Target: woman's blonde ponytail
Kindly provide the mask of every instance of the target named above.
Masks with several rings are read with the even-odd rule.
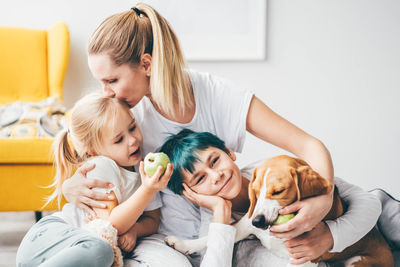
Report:
[[[96,54],[107,53],[116,65],[127,64],[134,66],[140,63],[142,54],[148,53],[152,55],[151,75],[150,79],[151,97],[155,104],[164,112],[170,115],[176,115],[178,111],[182,114],[189,108],[194,106],[193,94],[189,76],[185,69],[186,65],[177,37],[168,23],[160,14],[149,5],[142,3],[138,3],[135,8],[128,11],[113,15],[109,17],[100,24],[93,34],[88,47],[88,54]]]

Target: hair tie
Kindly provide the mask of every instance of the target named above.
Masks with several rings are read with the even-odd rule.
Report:
[[[138,16],[141,17],[142,13],[138,8],[134,7],[132,7],[131,10],[135,11]]]

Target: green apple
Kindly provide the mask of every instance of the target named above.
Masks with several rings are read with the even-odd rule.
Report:
[[[147,176],[153,176],[156,172],[159,165],[163,168],[162,173],[163,175],[167,166],[167,165],[170,161],[169,157],[165,154],[165,153],[162,152],[158,153],[148,153],[145,158],[144,161],[144,170]]]
[[[295,217],[295,215],[296,214],[293,213],[289,214],[279,215],[275,221],[274,220],[273,225],[279,225],[285,223]]]

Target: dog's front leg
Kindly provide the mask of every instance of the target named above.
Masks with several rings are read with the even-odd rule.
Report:
[[[248,215],[248,213],[242,217],[238,222],[233,225],[236,228],[235,243],[248,237],[249,235],[254,234],[255,234],[254,231],[255,230],[257,229],[252,225],[251,220]]]
[[[190,254],[197,253],[201,251],[207,247],[207,240],[208,240],[207,236],[198,239],[188,240],[183,240],[177,237],[173,236],[167,236],[164,241],[170,246],[184,254]],[[248,214],[244,215],[237,223],[233,225],[236,228],[235,243],[249,236],[255,228],[251,225],[251,221],[248,217]]]
[[[188,240],[183,240],[177,237],[173,236],[167,236],[164,240],[167,244],[177,250],[186,255],[200,252],[201,251],[207,247],[207,240],[208,240],[207,236],[198,239]]]
[[[298,265],[296,265],[288,263],[286,267],[316,267],[319,265],[311,262],[306,262],[306,263]]]

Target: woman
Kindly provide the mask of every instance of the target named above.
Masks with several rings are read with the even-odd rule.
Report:
[[[185,70],[185,64],[177,38],[165,19],[148,5],[140,3],[130,10],[111,16],[101,23],[92,36],[88,49],[90,69],[95,78],[102,82],[108,95],[125,101],[132,107],[139,126],[146,136],[144,144],[144,154],[153,151],[163,143],[168,134],[175,134],[183,128],[187,128],[197,131],[207,131],[213,133],[226,142],[226,146],[235,152],[241,152],[247,131],[265,141],[288,151],[309,163],[311,167],[333,183],[333,168],[330,154],[322,142],[306,133],[275,113],[251,92],[240,89],[226,80],[208,74]],[[276,229],[276,236],[291,239],[311,230],[313,233],[319,229],[315,227],[329,211],[332,203],[332,194],[305,200],[287,208],[282,212],[291,213],[297,210],[298,214],[291,222]],[[196,211],[196,207],[182,197],[176,195],[167,189],[160,193],[164,204],[159,231],[164,234],[179,235],[183,238],[192,238],[197,228],[180,213],[182,209]],[[106,199],[106,195],[91,190],[89,188],[107,186],[100,181],[89,181],[81,177],[88,170],[81,170],[63,184],[63,192],[66,199],[82,209],[93,213],[90,207],[101,207],[97,200]],[[306,248],[300,240],[293,239],[291,244],[295,263],[305,262],[332,248],[332,242],[321,242]],[[371,229],[364,229],[366,233]]]

